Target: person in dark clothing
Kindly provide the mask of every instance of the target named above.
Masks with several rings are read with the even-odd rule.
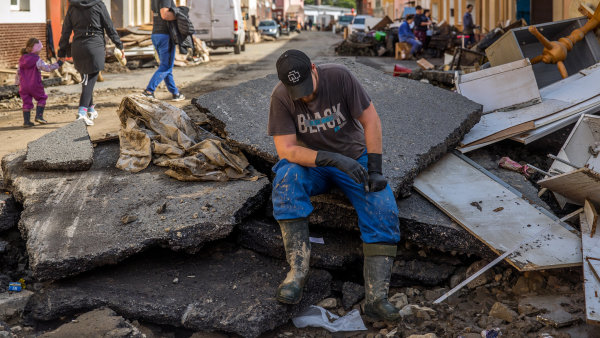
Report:
[[[414,20],[414,34],[417,40],[419,40],[424,45],[426,40],[426,35],[427,29],[430,23],[431,23],[428,17],[424,14],[422,6],[416,6],[416,12]]]
[[[64,61],[68,52],[70,35],[73,31],[73,41],[70,48],[76,70],[83,75],[82,90],[77,118],[85,121],[87,125],[93,125],[93,120],[98,116],[93,103],[93,92],[95,83],[98,77],[98,73],[104,69],[105,55],[105,31],[118,49],[122,51],[123,46],[110,18],[108,11],[102,0],[69,0],[70,5],[64,19],[58,53],[59,60]]]
[[[154,92],[160,83],[164,80],[168,90],[172,95],[172,101],[180,101],[185,99],[176,86],[173,75],[173,70],[175,58],[176,46],[170,35],[167,21],[176,21],[176,16],[172,9],[176,7],[173,0],[152,0],[151,4],[151,8],[153,12],[153,27],[151,39],[160,61],[159,67],[150,80],[147,87],[142,94],[148,97],[154,98]]]
[[[463,35],[468,36],[467,41],[467,46],[471,46],[475,43],[475,39],[474,30],[477,27],[474,22],[471,13],[473,9],[473,5],[469,4],[468,6],[467,4],[466,12],[463,17]]]

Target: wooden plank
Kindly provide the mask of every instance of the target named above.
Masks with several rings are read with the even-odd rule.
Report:
[[[598,214],[595,207],[589,199],[585,199],[584,206],[584,211],[588,225],[590,228],[590,237],[594,237],[596,231],[596,227],[598,219]]]
[[[564,196],[570,200],[580,205],[583,205],[586,198],[596,204],[600,204],[600,174],[587,168],[583,168],[570,172],[543,179],[537,182],[541,186],[549,189],[552,191]]]
[[[514,126],[539,119],[570,107],[570,103],[556,100],[545,100],[542,96],[542,102],[535,105],[509,111],[500,111],[488,114],[482,116],[478,124],[473,127],[465,136],[461,144],[468,145],[489,136],[503,131]]]
[[[580,215],[581,235],[581,241],[582,255],[587,263],[583,264],[584,286],[585,296],[586,318],[587,323],[594,324],[600,324],[600,282],[594,273],[595,269],[589,264],[590,260],[589,258],[600,258],[600,235],[596,233],[594,237],[590,237],[589,226],[584,212]]]
[[[454,154],[449,154],[423,172],[415,179],[414,188],[472,234],[500,255],[545,228],[549,228],[548,235],[532,242],[527,249],[519,255],[507,257],[507,261],[520,271],[536,270],[580,265],[582,261],[580,251],[581,242],[577,235],[563,227],[556,219],[541,211],[507,187],[494,180]],[[505,208],[498,212],[493,212],[500,207]]]

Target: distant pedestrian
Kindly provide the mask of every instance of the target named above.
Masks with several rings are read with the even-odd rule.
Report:
[[[421,44],[425,44],[427,28],[431,22],[428,17],[424,13],[422,7],[418,5],[416,8],[416,13],[414,19],[414,34],[417,40],[421,41]]]
[[[40,71],[50,72],[60,67],[64,63],[60,60],[56,63],[48,65],[40,58],[39,53],[44,49],[42,44],[37,38],[30,38],[27,42],[25,48],[21,49],[21,57],[19,61],[19,66],[17,72],[16,82],[19,87],[19,93],[23,103],[23,108],[24,126],[27,127],[35,126],[30,120],[30,113],[33,108],[33,98],[37,103],[35,121],[41,124],[46,124],[47,122],[43,117],[46,101],[48,97],[45,92]]]
[[[69,0],[70,5],[64,19],[58,53],[59,60],[63,61],[70,51],[76,70],[82,74],[82,88],[77,115],[77,119],[83,119],[88,126],[94,125],[94,121],[98,116],[93,100],[94,87],[100,71],[104,70],[105,56],[105,32],[117,48],[122,51],[123,46],[112,22],[108,11],[102,0]],[[73,32],[73,42],[69,45],[69,39]]]
[[[406,20],[402,22],[399,28],[398,33],[399,41],[402,42],[409,43],[411,46],[411,51],[410,51],[412,59],[416,59],[417,52],[422,48],[422,43],[416,39],[410,27],[410,26],[414,21],[414,14],[410,14],[406,16]]]
[[[175,83],[173,75],[173,70],[175,58],[176,46],[170,35],[167,21],[176,21],[176,16],[173,10],[175,7],[173,0],[152,0],[151,4],[151,8],[153,12],[153,28],[151,38],[155,49],[158,55],[160,63],[158,68],[150,80],[143,94],[148,97],[154,98],[154,93],[159,84],[164,80],[168,90],[172,95],[172,101],[180,101],[186,98],[180,93]]]
[[[463,17],[463,34],[467,40],[467,47],[471,46],[476,42],[474,33],[474,29],[478,27],[475,24],[471,13],[473,9],[473,5],[472,4],[468,4],[466,8],[466,12]]]

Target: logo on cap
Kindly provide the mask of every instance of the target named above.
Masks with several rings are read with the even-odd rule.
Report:
[[[299,81],[300,79],[300,75],[298,71],[294,70],[293,70],[288,73],[288,80],[289,78],[290,82],[295,83]]]

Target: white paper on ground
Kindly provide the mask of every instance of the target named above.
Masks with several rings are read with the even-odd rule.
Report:
[[[324,328],[330,332],[335,332],[358,331],[367,330],[361,317],[359,311],[355,309],[349,312],[345,316],[340,317],[319,306],[311,305],[309,308],[298,316],[292,319],[293,323],[297,328],[312,327],[319,327]]]
[[[325,244],[323,238],[309,237],[309,241],[312,243],[323,244]]]

